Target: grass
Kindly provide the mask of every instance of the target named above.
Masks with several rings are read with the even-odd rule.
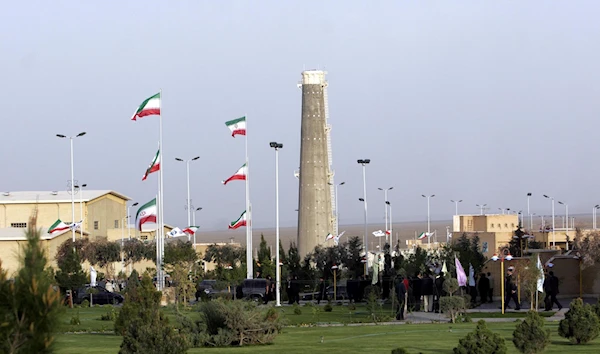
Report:
[[[499,318],[525,318],[528,312],[506,312],[503,314],[500,312],[472,312],[468,315],[473,319]],[[557,312],[551,311],[541,311],[537,313],[542,317],[548,318],[553,316]]]
[[[298,327],[287,327],[276,339],[274,344],[260,347],[212,348],[191,348],[188,353],[208,352],[217,354],[224,353],[282,353],[290,354],[297,353],[332,353],[351,348],[351,352],[388,353],[394,348],[403,347],[413,353],[451,353],[458,340],[475,328],[475,323],[447,324],[449,323],[363,326],[357,325],[344,325],[332,327],[301,327],[302,324],[321,322],[341,323],[368,322],[368,316],[365,306],[359,306],[352,312],[345,306],[334,306],[331,313],[321,312],[317,314],[312,308],[301,306],[302,315],[293,315],[293,307],[284,307],[282,311],[289,324]],[[91,332],[112,331],[112,321],[101,321],[100,316],[110,310],[106,307],[91,308],[68,310],[64,313],[56,340],[56,353],[117,353],[122,338],[111,333],[83,333],[77,334],[72,332]],[[583,346],[572,345],[557,334],[558,322],[550,322],[546,325],[552,332],[552,344],[545,353],[583,353],[600,352],[600,339]],[[488,323],[489,328],[506,339],[509,353],[517,353],[511,341],[516,322],[505,322],[501,323]],[[73,326],[69,324],[71,316],[78,310],[81,325]],[[480,313],[488,317],[502,317],[497,313]],[[174,316],[174,309],[165,309],[168,316]],[[513,318],[519,314],[510,312],[503,317]],[[196,315],[193,311],[187,315]],[[384,311],[392,310],[383,307]]]

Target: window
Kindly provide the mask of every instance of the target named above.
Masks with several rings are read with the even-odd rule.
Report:
[[[19,222],[17,223],[12,223],[11,222],[10,227],[17,228],[25,228],[27,227],[27,223],[25,222]]]
[[[488,242],[483,242],[482,245],[482,253],[487,253],[489,251],[488,246]]]
[[[512,222],[511,227],[514,228],[515,226],[514,222],[513,224]]]
[[[99,228],[99,223],[98,221],[94,221],[94,230],[98,230]]]
[[[140,239],[141,238],[143,240],[147,240],[148,236],[146,235],[141,235]]]
[[[114,228],[119,228],[119,220],[114,220]]]
[[[499,228],[501,228],[501,224],[498,223],[497,226]]]
[[[491,227],[492,228],[494,228],[494,224],[492,222]]]
[[[506,222],[505,224],[505,228],[508,228],[508,224]]]

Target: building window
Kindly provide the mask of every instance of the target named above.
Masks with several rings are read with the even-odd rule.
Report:
[[[140,238],[145,241],[146,239],[147,241],[148,236],[146,235],[141,235],[141,237]]]
[[[487,253],[489,251],[488,246],[488,242],[483,242],[482,245],[482,253]]]
[[[10,227],[17,228],[25,228],[27,227],[27,223],[25,222],[20,222],[18,223],[12,223],[11,222]]]
[[[497,224],[497,227],[500,228],[501,228],[501,224]]]
[[[511,226],[514,230],[515,225],[513,222],[511,225]]]
[[[114,220],[114,227],[115,229],[119,228],[119,222],[118,220]]]
[[[492,228],[494,228],[494,224],[492,222],[491,227]]]
[[[505,224],[505,228],[508,228],[508,224],[506,222]]]
[[[99,228],[99,223],[98,221],[94,221],[94,230],[98,230]]]

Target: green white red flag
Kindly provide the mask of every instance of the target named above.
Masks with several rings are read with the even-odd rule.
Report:
[[[59,219],[49,228],[48,233],[54,236],[56,236],[66,232],[70,230],[70,226],[66,224]]]
[[[131,119],[135,121],[139,118],[141,118],[152,115],[160,115],[161,110],[160,109],[160,92],[143,101],[141,105],[137,109]]]
[[[236,229],[243,226],[247,226],[247,222],[246,211],[244,211],[237,220],[234,221],[230,223],[231,224],[227,227],[230,229]]]
[[[156,197],[154,199],[143,205],[138,209],[136,216],[136,227],[140,232],[142,229],[142,225],[146,223],[157,223],[157,212]]]
[[[246,180],[248,170],[247,165],[248,164],[243,164],[231,177],[221,182],[225,185],[229,182],[235,180]]]
[[[182,230],[185,233],[190,235],[194,235],[199,228],[199,226],[190,226]]]
[[[152,162],[146,171],[143,177],[142,176],[142,181],[146,180],[149,174],[160,170],[160,149],[159,149],[156,154]]]
[[[239,118],[225,122],[226,126],[231,130],[232,136],[233,137],[235,137],[235,135],[246,135],[246,116]]]

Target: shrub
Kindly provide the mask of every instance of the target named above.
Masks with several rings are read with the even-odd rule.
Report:
[[[600,320],[600,296],[598,299],[598,302],[595,304],[593,306],[594,311]]]
[[[445,296],[440,298],[440,310],[450,318],[452,323],[455,323],[457,317],[460,313],[464,311],[465,305],[464,297],[458,296]]]
[[[75,315],[71,317],[70,322],[71,325],[80,325],[81,323],[79,315],[79,311],[77,311]]]
[[[81,307],[85,308],[90,307],[90,303],[89,300],[85,299],[81,302]]]
[[[100,320],[105,321],[112,321],[116,320],[117,316],[117,312],[115,311],[114,307],[112,307],[104,314],[102,314]]]
[[[543,351],[550,342],[550,331],[544,328],[545,320],[536,311],[529,311],[525,320],[519,323],[513,333],[513,343],[520,352],[527,354],[535,354]]]
[[[331,303],[327,303],[324,307],[324,309],[323,307],[324,312],[331,312],[333,311],[333,307],[332,307]]]
[[[301,315],[302,313],[301,309],[300,308],[297,304],[294,304],[293,307],[293,313],[296,315]]]
[[[348,309],[348,310],[353,311],[357,310],[356,309],[356,305],[354,303],[350,303],[347,305]]]
[[[451,297],[459,288],[458,280],[454,278],[449,278],[444,281],[443,286],[443,290],[446,291]]]
[[[408,354],[408,351],[406,349],[402,348],[396,348],[391,351],[391,354]]]
[[[477,325],[475,331],[470,333],[459,341],[459,345],[452,350],[456,354],[503,354],[507,352],[507,348],[504,339],[499,335],[489,330],[486,325],[485,321],[480,320]]]
[[[579,344],[585,344],[599,336],[600,328],[600,322],[597,315],[589,304],[584,304],[582,299],[576,299],[571,302],[569,311],[566,312],[565,319],[561,320],[559,324],[558,332],[560,336],[569,339],[572,343]]]

